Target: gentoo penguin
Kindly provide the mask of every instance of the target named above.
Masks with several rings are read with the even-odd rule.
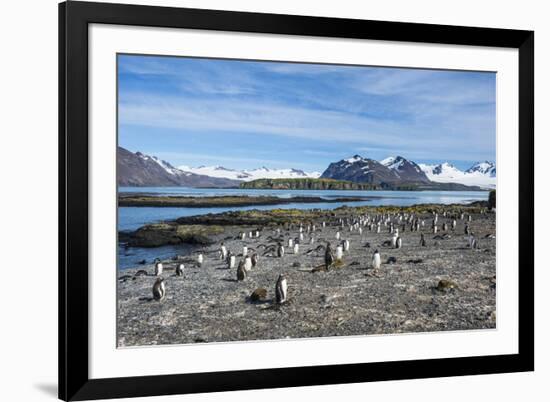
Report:
[[[220,250],[221,260],[225,260],[227,257],[227,249],[224,244],[222,241]]]
[[[283,257],[284,255],[285,249],[284,251],[284,247],[279,241],[277,249],[277,256],[279,257]]]
[[[204,260],[203,255],[204,254],[199,254],[197,258],[197,263],[198,261],[199,266],[202,266]]]
[[[336,258],[337,260],[341,260],[343,256],[343,247],[340,245],[336,247]]]
[[[254,253],[251,258],[252,266],[252,267],[256,267],[258,262],[258,254],[256,253]]]
[[[246,256],[248,253],[248,248],[247,246],[243,246],[243,256]]]
[[[378,250],[376,249],[373,255],[372,260],[372,268],[376,271],[380,269],[381,263],[381,258]]]
[[[164,299],[166,291],[165,289],[164,278],[162,277],[158,277],[155,282],[152,289],[153,295],[154,300],[160,301]]]
[[[335,259],[331,248],[330,243],[327,243],[325,250],[325,266],[327,270],[329,269],[332,264],[333,264]]]
[[[250,256],[246,256],[244,262],[244,267],[246,271],[250,271],[252,268],[252,260]]]
[[[155,275],[158,276],[162,275],[163,269],[163,265],[159,258],[155,259]]]
[[[228,269],[231,269],[235,267],[235,262],[236,258],[235,255],[231,254],[228,257]]]
[[[344,252],[348,252],[350,247],[350,244],[349,240],[345,240],[342,242],[343,250]]]
[[[184,264],[181,263],[177,265],[176,268],[175,272],[176,276],[182,276],[183,274],[184,268]]]
[[[299,252],[299,245],[297,242],[295,245],[294,243],[293,252],[294,254],[298,254]]]
[[[396,245],[395,248],[400,249],[402,246],[402,241],[401,237],[398,237],[396,241]]]
[[[277,304],[282,304],[286,302],[287,298],[287,282],[286,278],[284,274],[280,274],[276,283],[275,289],[276,301]]]
[[[246,277],[247,273],[246,275],[245,263],[242,259],[239,263],[237,270],[237,280],[239,281],[243,281]]]
[[[391,242],[391,246],[392,248],[396,248],[396,244],[398,236],[399,235],[395,234],[392,237]]]

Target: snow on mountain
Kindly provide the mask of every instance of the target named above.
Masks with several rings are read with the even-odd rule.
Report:
[[[429,182],[429,180],[425,173],[422,170],[419,165],[412,161],[406,159],[400,156],[394,157],[389,157],[381,161],[380,163],[398,174],[401,180],[405,182]]]
[[[321,174],[318,172],[305,172],[302,170],[290,168],[291,169],[271,169],[264,167],[251,170],[239,170],[229,169],[222,166],[202,166],[198,167],[180,166],[179,169],[183,171],[214,177],[245,181],[250,181],[258,179],[301,178],[318,178]]]
[[[496,188],[496,168],[494,163],[489,162],[477,163],[467,170],[463,171],[448,163],[444,162],[436,165],[419,164],[420,168],[426,173],[426,175],[431,181],[445,183],[458,183],[466,185],[478,186],[484,188]]]
[[[479,162],[475,164],[467,170],[466,169],[466,173],[479,173],[490,176],[491,177],[496,177],[496,166],[494,163],[487,161],[483,162]]]

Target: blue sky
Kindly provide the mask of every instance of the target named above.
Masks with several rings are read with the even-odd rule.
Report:
[[[147,56],[119,55],[119,145],[130,150],[158,156],[176,166],[222,165],[228,168],[249,169],[265,166],[271,168],[293,168],[322,171],[332,162],[357,154],[379,160],[389,156],[400,155],[420,163],[451,162],[463,170],[479,160],[495,161],[496,121],[496,77],[494,73],[346,66]]]

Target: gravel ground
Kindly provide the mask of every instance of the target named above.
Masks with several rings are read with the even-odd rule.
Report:
[[[347,216],[333,216],[324,229],[316,221],[315,243],[309,245],[310,233],[305,233],[298,254],[294,255],[286,242],[299,236],[299,227],[295,225],[289,230],[281,229],[286,254],[281,258],[264,254],[265,247],[275,243],[271,240],[279,236],[274,228],[263,228],[259,238],[240,239],[239,232],[255,231],[256,227],[226,227],[224,233],[215,237],[216,243],[174,260],[164,262],[166,297],[161,301],[152,301],[152,287],[155,280],[153,264],[120,272],[118,287],[118,347],[150,345],[335,336],[496,328],[496,272],[495,243],[495,214],[473,214],[469,226],[478,239],[478,249],[470,249],[464,230],[465,220],[458,220],[456,230],[447,232],[451,238],[439,239],[433,237],[442,235],[441,224],[449,220],[439,215],[439,231],[436,235],[431,232],[431,214],[417,215],[426,222],[423,231],[428,246],[420,247],[420,232],[400,231],[403,244],[401,250],[382,245],[392,237],[383,223],[379,234],[364,228],[362,235],[356,230],[342,229],[338,220]],[[250,271],[245,281],[237,281],[236,268],[228,269],[227,264],[218,258],[221,240],[233,254],[241,254],[244,245],[260,256],[258,265]],[[337,231],[350,242],[350,250],[344,253],[341,266],[328,271],[310,272],[324,263],[324,250],[307,252],[330,241],[334,250],[338,242],[335,237]],[[288,302],[278,306],[274,301],[276,280],[283,271],[288,279]],[[383,260],[381,268],[376,274],[371,267],[372,254],[377,247]],[[266,299],[254,302],[249,299],[256,288],[266,288]],[[184,276],[175,276],[174,269],[179,261],[185,264]],[[442,289],[438,285],[440,280],[450,280],[455,287]],[[199,251],[205,256],[202,267],[195,263]],[[396,263],[387,263],[388,257],[395,257]],[[138,270],[145,270],[147,275],[135,275]],[[236,256],[237,264],[243,256]]]

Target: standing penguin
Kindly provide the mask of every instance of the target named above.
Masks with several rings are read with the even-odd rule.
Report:
[[[231,269],[235,267],[235,263],[236,259],[235,255],[234,255],[231,253],[229,253],[227,262],[228,266],[228,269]]]
[[[244,267],[246,271],[250,271],[252,268],[252,260],[250,256],[246,256],[244,260]]]
[[[343,256],[343,247],[340,245],[336,247],[336,258],[337,260],[341,260]]]
[[[164,277],[158,277],[155,282],[152,289],[153,295],[154,300],[159,301],[163,300],[165,296],[166,292],[164,281]]]
[[[237,279],[238,281],[242,281],[245,280],[247,273],[246,275],[245,263],[242,259],[239,263],[237,270]]]
[[[223,242],[221,243],[220,254],[221,260],[225,260],[227,257],[227,249],[224,244]]]
[[[247,246],[243,246],[243,256],[246,256],[248,253],[248,248]]]
[[[456,227],[457,221],[456,223],[456,219],[453,219],[451,225],[451,230],[453,230],[454,231]]]
[[[335,236],[336,240],[340,240],[340,233],[341,232],[337,231]]]
[[[251,258],[252,266],[252,267],[256,267],[258,263],[258,254],[256,253],[254,253]]]
[[[204,260],[202,252],[201,254],[199,254],[197,258],[197,263],[198,261],[199,266],[202,266]]]
[[[349,240],[345,240],[342,242],[343,250],[344,252],[348,252],[350,247],[350,244]]]
[[[329,242],[327,245],[325,251],[325,266],[327,270],[329,269],[332,264],[333,264],[335,259]]]
[[[396,245],[395,248],[400,249],[402,246],[402,238],[400,237],[398,237],[396,241]]]
[[[293,248],[293,252],[294,254],[298,254],[299,252],[299,244],[297,243],[295,243]]]
[[[379,253],[378,249],[376,249],[373,255],[372,260],[372,268],[376,271],[378,271],[380,269],[381,263],[381,257]]]
[[[163,265],[159,258],[155,259],[155,275],[158,276],[162,275],[163,269]]]
[[[289,239],[288,240],[288,247],[291,248],[293,247],[294,243],[293,239],[291,238]]]
[[[177,265],[175,272],[176,276],[182,276],[183,274],[184,268],[184,264],[181,263]]]
[[[470,229],[468,224],[466,224],[464,228],[464,234],[469,235],[470,235]]]
[[[286,302],[287,300],[287,282],[286,278],[284,274],[280,274],[276,283],[275,289],[276,301],[277,304],[282,304]]]
[[[284,247],[279,241],[277,249],[277,256],[281,258],[284,256],[284,251],[285,253]]]

